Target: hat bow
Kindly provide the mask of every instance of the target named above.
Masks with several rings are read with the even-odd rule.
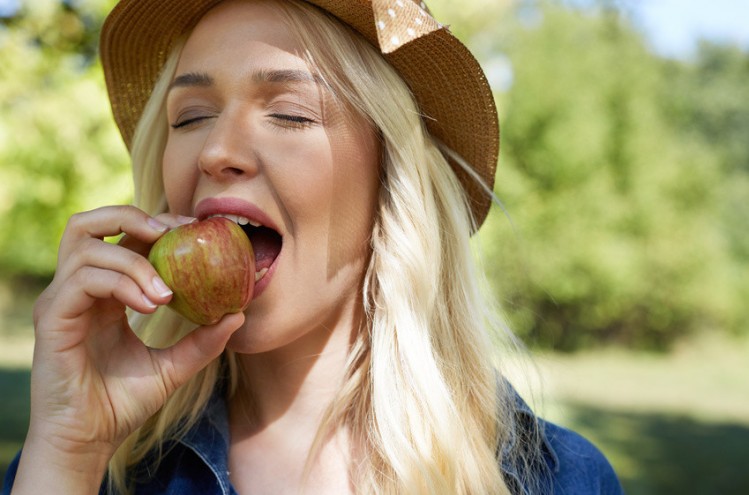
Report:
[[[372,0],[372,4],[376,26],[378,41],[380,49],[383,54],[391,53],[406,44],[414,40],[444,27],[433,18],[424,3],[411,0]]]

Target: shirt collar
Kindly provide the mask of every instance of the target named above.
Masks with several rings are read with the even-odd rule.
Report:
[[[213,472],[221,487],[222,494],[227,495],[234,492],[231,487],[228,465],[228,455],[230,444],[230,437],[228,419],[228,411],[226,401],[221,390],[217,390],[207,405],[203,413],[194,427],[181,439],[180,443],[195,453],[207,466]]]
[[[514,422],[505,442],[497,447],[501,455],[501,468],[504,478],[515,485],[514,493],[525,495],[530,495],[536,491],[547,492],[542,487],[551,481],[550,473],[557,473],[560,469],[560,461],[545,432],[544,422],[534,414],[532,410],[512,385],[505,381],[504,387],[513,403]]]
[[[545,471],[549,469],[554,472],[559,472],[559,459],[545,434],[542,421],[538,418],[516,390],[509,383],[505,387],[514,403],[515,427],[511,429],[506,442],[497,448],[502,453],[500,466],[506,479],[511,478],[519,488],[518,493],[528,495],[532,492],[525,481],[529,478],[538,477]],[[211,470],[219,482],[224,494],[233,493],[229,479],[228,458],[230,439],[227,404],[222,391],[220,386],[196,424],[179,442],[197,454]],[[526,472],[529,466],[524,462],[511,462],[518,457],[510,454],[520,448],[517,444],[519,439],[536,439],[536,444],[540,444],[543,459],[530,460],[530,468],[541,471],[531,474]],[[537,462],[543,460],[546,466],[538,466]]]

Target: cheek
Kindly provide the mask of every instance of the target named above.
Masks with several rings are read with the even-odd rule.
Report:
[[[348,171],[333,175],[329,222],[332,227],[333,241],[342,247],[346,246],[350,249],[365,245],[371,233],[373,219],[376,206],[377,190],[376,178],[372,177],[368,170],[373,164],[358,160],[352,160]]]
[[[162,165],[162,173],[166,198],[170,213],[192,215],[192,196],[196,186],[199,174],[197,166],[193,165],[194,160],[184,147],[171,146],[168,144],[164,153]]]
[[[330,233],[328,245],[328,253],[331,266],[335,269],[343,265],[353,263],[359,264],[367,257],[379,190],[379,167],[377,147],[371,141],[357,139],[354,146],[339,150],[338,163],[342,165],[332,177],[329,216]]]

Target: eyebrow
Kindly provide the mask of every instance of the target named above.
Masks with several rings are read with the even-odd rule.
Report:
[[[178,87],[209,87],[213,85],[214,81],[212,77],[206,73],[191,72],[176,76],[167,89],[170,91]]]
[[[308,72],[301,70],[267,70],[263,69],[253,73],[251,78],[254,83],[279,83],[283,84],[292,83],[320,83],[319,78],[314,76]],[[189,72],[175,77],[168,87],[168,91],[180,87],[209,87],[214,84],[214,80],[208,73],[202,72]]]
[[[253,82],[260,83],[264,82],[277,83],[288,83],[311,82],[315,83],[319,81],[311,73],[301,70],[262,70],[262,69],[252,74],[252,78]]]

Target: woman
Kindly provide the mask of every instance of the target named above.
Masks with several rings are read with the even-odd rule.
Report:
[[[3,492],[22,493],[334,493],[620,493],[616,476],[598,451],[577,435],[537,420],[498,373],[492,356],[490,307],[482,298],[467,239],[486,217],[498,148],[496,113],[488,86],[472,55],[421,7],[408,0],[362,2],[274,0],[176,1],[123,0],[109,17],[102,33],[102,58],[116,120],[133,157],[137,207],[108,207],[74,216],[62,237],[57,274],[35,306],[36,345],[32,377],[32,416],[25,446]],[[253,301],[243,314],[226,315],[217,325],[193,329],[172,312],[155,311],[169,302],[172,294],[143,256],[166,229],[219,214],[245,224],[256,251],[258,271]],[[126,234],[118,247],[101,241],[102,237]]]

